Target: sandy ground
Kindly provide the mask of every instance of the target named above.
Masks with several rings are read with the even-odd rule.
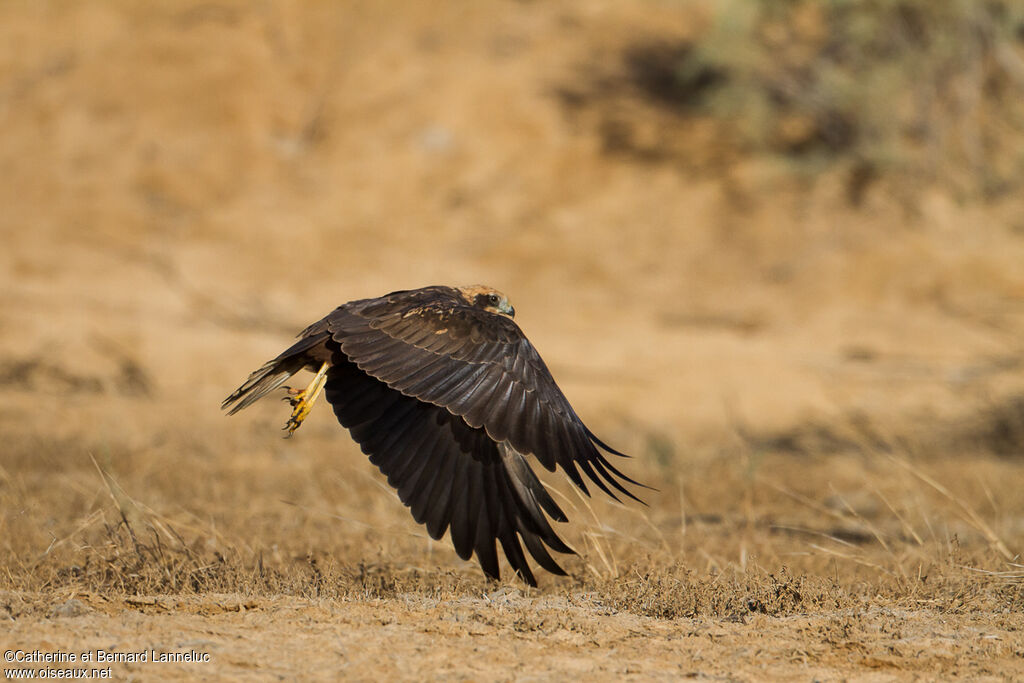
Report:
[[[743,619],[692,619],[667,621],[607,610],[587,595],[573,599],[525,598],[512,588],[498,595],[441,602],[410,595],[399,601],[343,603],[280,599],[252,601],[214,594],[202,600],[153,599],[122,606],[102,605],[112,616],[83,615],[53,619],[46,630],[47,642],[80,651],[209,653],[209,661],[177,662],[106,663],[115,677],[190,679],[229,674],[240,679],[290,679],[299,674],[322,678],[463,679],[530,680],[579,675],[606,681],[632,677],[646,680],[725,679],[833,680],[850,677],[877,680],[961,676],[976,679],[1020,676],[1024,669],[1006,631],[1020,626],[1020,619],[994,623],[987,616],[941,621],[928,611],[876,610],[819,617],[794,616],[781,619],[758,615]],[[17,624],[8,636],[15,641],[39,641],[38,624]]]
[[[1019,552],[1024,543],[1024,206],[1013,196],[981,205],[926,187],[896,192],[880,181],[850,206],[843,167],[796,179],[782,164],[731,153],[706,117],[670,115],[631,86],[621,58],[634,45],[682,44],[700,35],[710,19],[701,3],[417,3],[397,12],[378,3],[24,3],[0,5],[0,401],[0,609],[2,650],[153,649],[210,653],[207,664],[111,664],[114,678],[380,678],[552,679],[565,677],[868,680],[1024,677],[1024,611]],[[636,456],[624,469],[657,489],[644,508],[585,501],[551,478],[571,510],[569,580],[545,576],[536,591],[507,578],[495,585],[423,533],[326,410],[318,410],[293,440],[279,439],[287,408],[269,402],[226,420],[218,402],[298,331],[343,301],[426,284],[475,282],[502,288],[579,414],[603,439]],[[671,152],[652,159],[609,145],[626,137]]]

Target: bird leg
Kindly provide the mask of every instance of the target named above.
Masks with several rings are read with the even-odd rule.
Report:
[[[291,415],[284,428],[288,433],[286,437],[292,435],[299,427],[310,412],[316,400],[325,386],[327,371],[331,365],[325,361],[308,386],[303,390],[296,390],[289,387],[285,387],[289,395],[285,398],[293,408]]]

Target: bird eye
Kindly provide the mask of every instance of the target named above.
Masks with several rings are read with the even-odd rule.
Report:
[[[496,294],[493,294],[489,295],[489,303],[493,305],[497,305],[499,302],[499,298]]]

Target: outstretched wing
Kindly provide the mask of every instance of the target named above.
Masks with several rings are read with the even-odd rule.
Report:
[[[428,297],[422,290],[344,305],[322,321],[345,356],[366,373],[404,394],[440,407],[461,418],[472,428],[482,428],[493,441],[507,444],[520,453],[532,453],[551,472],[559,465],[579,488],[590,495],[580,471],[611,497],[618,500],[612,489],[639,501],[619,480],[642,486],[615,468],[599,449],[623,456],[599,440],[581,421],[555,382],[542,359],[513,320],[464,304],[444,288],[432,288]]]
[[[500,578],[495,542],[499,541],[511,566],[529,585],[537,585],[517,536],[521,537],[531,555],[545,569],[560,576],[566,574],[549,553],[545,545],[560,553],[573,553],[553,531],[544,513],[561,522],[567,518],[549,495],[520,454],[491,440],[481,429],[474,429],[445,409],[398,392],[360,370],[339,351],[335,352],[324,392],[342,426],[347,428],[369,458],[386,476],[418,523],[425,524],[431,537],[439,540],[449,527],[454,547],[461,558],[467,561],[475,551],[481,566],[490,577]]]

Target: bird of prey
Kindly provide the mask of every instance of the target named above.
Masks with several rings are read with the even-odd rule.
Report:
[[[582,474],[617,502],[616,492],[639,501],[619,480],[643,487],[614,467],[602,452],[623,456],[600,440],[583,423],[553,379],[542,359],[513,319],[514,309],[500,291],[480,285],[465,287],[433,286],[348,302],[303,331],[295,344],[257,370],[221,404],[233,414],[281,386],[300,369],[316,372],[312,382],[302,391],[286,388],[293,410],[285,428],[290,435],[300,426],[322,391],[339,421],[397,491],[400,499],[436,541],[448,530],[457,554],[466,561],[475,553],[482,570],[493,579],[500,578],[495,542],[499,542],[513,570],[531,586],[537,585],[519,540],[538,564],[553,574],[566,575],[547,549],[568,555],[575,552],[556,535],[547,518],[566,523],[567,518],[532,470],[526,456],[532,455],[550,472],[560,467],[578,488],[590,495]]]

